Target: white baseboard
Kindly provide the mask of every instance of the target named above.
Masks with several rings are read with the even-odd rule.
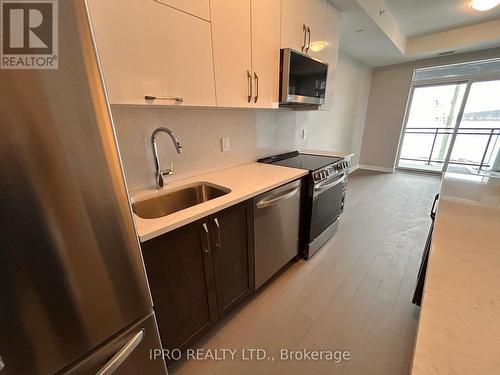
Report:
[[[359,169],[369,170],[383,172],[388,173],[392,173],[395,171],[391,168],[388,168],[384,167],[369,165],[359,164]]]
[[[357,170],[358,168],[359,170],[359,164],[357,164],[355,165],[350,167],[349,169],[349,173],[351,173]]]

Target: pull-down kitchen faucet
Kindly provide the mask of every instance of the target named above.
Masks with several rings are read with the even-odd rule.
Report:
[[[151,140],[156,171],[156,184],[158,189],[161,189],[165,184],[164,180],[164,176],[168,175],[172,175],[174,173],[173,168],[173,162],[170,163],[170,168],[163,170],[161,167],[158,152],[156,140],[158,133],[163,132],[169,135],[178,154],[182,153],[182,147],[179,141],[171,130],[165,127],[157,127],[152,134]]]

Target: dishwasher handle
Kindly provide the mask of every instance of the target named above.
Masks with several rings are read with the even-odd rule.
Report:
[[[289,190],[282,195],[279,196],[271,199],[265,199],[260,201],[256,203],[256,207],[259,209],[268,207],[274,205],[275,203],[289,199],[293,197],[299,192],[300,188],[300,186],[297,187],[290,190]]]

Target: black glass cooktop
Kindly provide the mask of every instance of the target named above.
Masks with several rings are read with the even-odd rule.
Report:
[[[343,158],[316,155],[300,153],[297,151],[288,153],[277,155],[257,160],[260,162],[302,169],[313,171],[334,163],[342,159]]]

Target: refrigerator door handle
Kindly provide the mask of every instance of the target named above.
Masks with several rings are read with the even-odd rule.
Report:
[[[95,375],[109,375],[115,372],[118,367],[129,357],[142,340],[144,335],[144,330],[142,329],[119,350],[105,365],[105,366],[98,371]]]

